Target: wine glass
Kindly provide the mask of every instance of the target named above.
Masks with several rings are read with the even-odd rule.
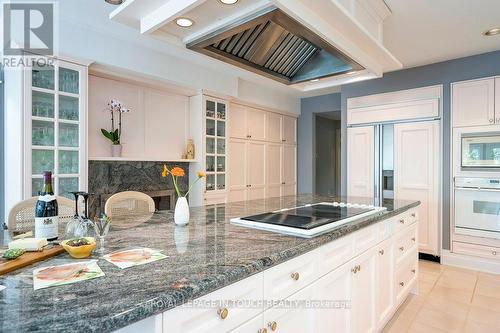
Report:
[[[101,255],[105,253],[105,248],[104,243],[106,235],[108,234],[111,223],[111,221],[108,216],[104,215],[100,218],[97,218],[94,222],[94,224],[93,224],[97,240],[98,240],[98,248],[97,253],[101,254]]]

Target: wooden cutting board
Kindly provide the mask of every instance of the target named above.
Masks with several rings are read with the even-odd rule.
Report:
[[[66,251],[62,246],[57,245],[49,249],[44,250],[40,252],[26,252],[21,256],[16,259],[12,260],[8,260],[0,257],[0,276],[7,273],[43,260],[50,258],[59,254]],[[2,253],[6,251],[2,251]]]

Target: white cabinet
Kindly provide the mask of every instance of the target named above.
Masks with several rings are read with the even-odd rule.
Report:
[[[374,126],[367,126],[365,127],[356,127],[347,129],[347,144],[348,148],[347,173],[347,182],[348,186],[347,193],[348,196],[366,197],[374,197],[374,175],[375,155]]]
[[[263,330],[265,329],[263,316],[264,315],[260,314],[258,316],[254,318],[242,325],[231,331],[229,332],[232,333],[262,333],[267,332]],[[167,333],[169,332],[164,332]]]
[[[282,140],[284,143],[291,144],[296,144],[297,140],[296,135],[297,131],[296,126],[297,128],[297,122],[296,118],[287,116],[283,116],[283,131]]]
[[[376,299],[377,253],[373,248],[352,261],[351,267],[352,277],[352,315],[351,319],[352,325],[352,332],[359,333],[363,333],[376,332],[378,324],[376,320]]]
[[[500,77],[496,77],[495,80],[495,122],[496,124],[500,124]]]
[[[247,161],[246,168],[247,172],[248,200],[253,200],[265,198],[266,176],[265,177],[266,165],[266,144],[262,142],[247,142]]]
[[[151,333],[163,333],[163,315],[159,314],[145,319],[123,328],[113,332],[118,333],[134,333],[138,332]]]
[[[231,139],[229,147],[230,151],[230,155],[229,166],[231,171],[230,176],[230,183],[229,200],[232,202],[239,201],[260,199],[265,197],[266,183],[266,144],[262,142],[247,141],[239,139]]]
[[[281,197],[281,191],[283,175],[283,145],[275,143],[268,143],[266,146],[266,197]]]
[[[378,251],[377,256],[377,269],[376,284],[377,296],[376,294],[377,302],[377,309],[376,316],[379,329],[382,329],[392,315],[395,304],[394,285],[394,269],[395,265],[394,260],[394,251],[393,240],[389,239],[380,244],[377,248]]]
[[[229,132],[231,138],[237,138],[246,139],[248,135],[247,128],[247,115],[245,107],[237,104],[231,104],[231,109],[232,111]]]
[[[495,111],[495,78],[488,78],[483,79],[452,83],[452,118],[454,127],[487,125],[496,123],[500,123],[500,110]],[[496,103],[500,103],[500,97]],[[496,82],[498,86],[498,77]],[[498,88],[497,89],[498,96]]]
[[[282,141],[283,116],[282,115],[270,112],[266,112],[266,134],[267,140],[268,142],[281,143]]]
[[[283,145],[283,159],[282,163],[283,171],[282,194],[283,196],[292,195],[296,195],[297,181],[296,175],[297,173],[296,169],[297,159],[297,147],[294,145]]]
[[[394,125],[394,197],[398,200],[419,200],[421,204],[419,211],[419,252],[435,255],[439,254],[439,173],[439,121],[430,121],[430,122],[399,124]]]
[[[246,147],[247,145],[246,141],[237,139],[230,139],[229,148],[230,159],[229,160],[229,167],[231,171],[229,177],[230,186],[229,189],[229,201],[232,202],[243,201],[247,199],[247,151]]]
[[[266,140],[266,112],[264,111],[252,108],[247,108],[247,130],[248,138],[254,140],[258,140],[262,141]]]

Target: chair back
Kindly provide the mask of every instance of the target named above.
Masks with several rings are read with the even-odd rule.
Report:
[[[35,208],[38,197],[32,197],[17,204],[10,210],[7,222],[7,227],[10,231],[18,233],[23,233],[34,230],[35,224]],[[74,201],[64,197],[57,196],[59,221],[61,223],[67,222],[74,217],[75,210],[75,205]]]
[[[113,195],[105,202],[105,214],[111,218],[127,217],[132,215],[137,216],[144,215],[149,216],[155,212],[155,204],[153,199],[145,193],[134,191],[125,191]]]

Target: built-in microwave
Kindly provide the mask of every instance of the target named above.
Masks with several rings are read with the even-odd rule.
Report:
[[[500,168],[500,133],[475,133],[470,135],[462,134],[461,139],[461,168]]]

